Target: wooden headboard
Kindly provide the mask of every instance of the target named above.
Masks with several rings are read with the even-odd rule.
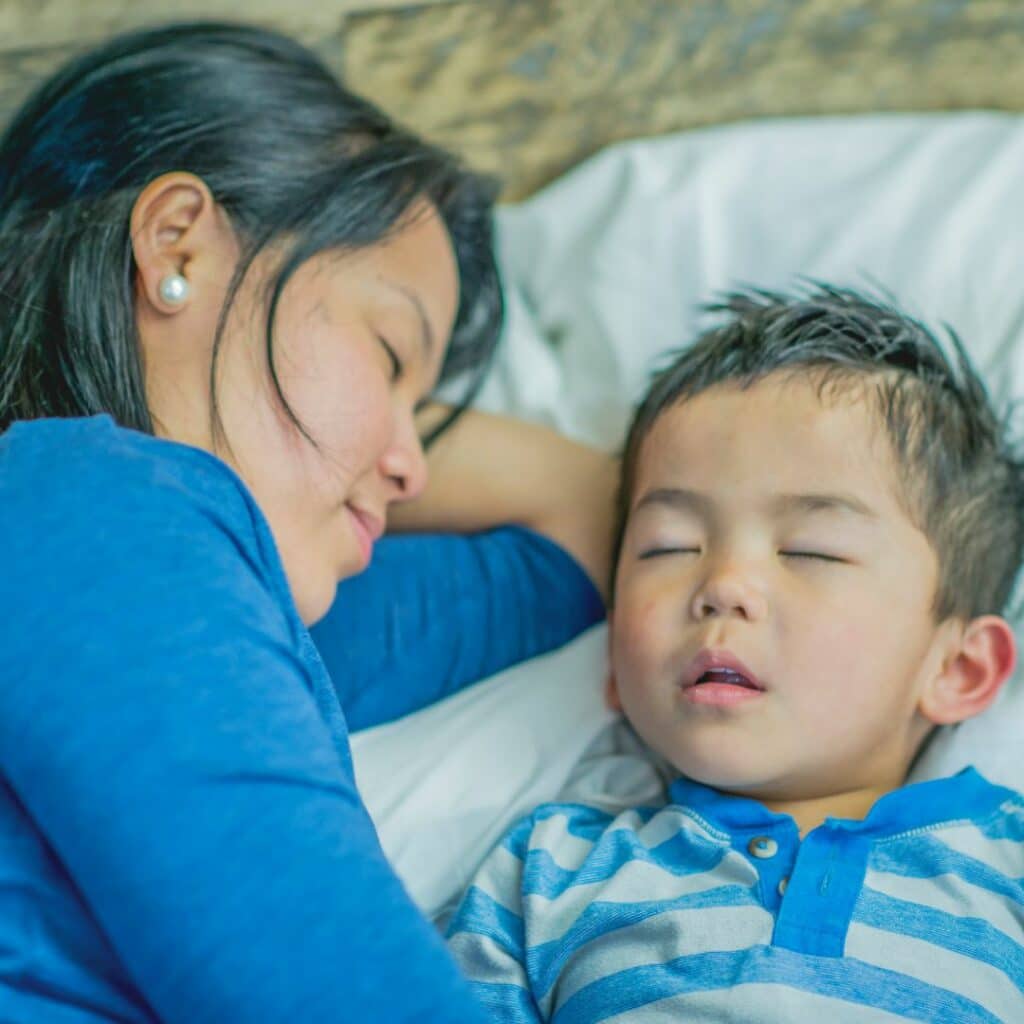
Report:
[[[1024,109],[1024,4],[1017,0],[453,0],[249,0],[244,5],[200,0],[0,0],[0,114],[6,116],[37,80],[68,55],[116,31],[145,24],[194,17],[240,17],[285,31],[313,47],[357,90],[375,100],[409,126],[464,155],[478,168],[496,172],[505,181],[505,198],[521,198],[611,141],[752,117],[899,110]]]

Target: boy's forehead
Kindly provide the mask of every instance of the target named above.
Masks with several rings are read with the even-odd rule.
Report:
[[[735,384],[718,385],[665,411],[654,424],[640,449],[632,498],[637,501],[645,488],[683,485],[704,490],[808,492],[826,490],[860,491],[892,507],[898,503],[895,493],[897,484],[892,450],[864,388],[824,394],[813,380],[787,378],[767,378],[744,390]]]

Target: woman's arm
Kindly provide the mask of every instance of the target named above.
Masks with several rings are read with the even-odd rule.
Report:
[[[5,781],[25,810],[14,835],[15,870],[23,870],[40,832],[52,852],[23,886],[70,914],[60,929],[29,929],[30,963],[60,964],[74,993],[85,970],[146,1005],[166,1024],[368,1021],[485,1022],[430,924],[419,914],[387,863],[355,785],[344,730],[330,686],[303,653],[304,629],[292,613],[272,542],[231,477],[204,456],[149,457],[162,442],[130,437],[123,451],[108,451],[99,435],[116,429],[100,422],[11,463],[0,444],[0,529],[5,539],[6,571],[0,575],[0,757]],[[6,821],[0,821],[0,875],[11,866],[4,858]],[[196,463],[189,474],[179,473],[182,458]]]
[[[528,527],[558,543],[580,563],[606,599],[609,579],[615,491],[618,478],[619,459],[572,440],[545,426],[470,410],[429,450],[430,482],[424,495],[414,503],[395,507],[389,516],[389,527],[399,530],[471,532],[507,523]],[[440,407],[433,407],[429,412],[436,416]]]
[[[563,645],[604,616],[604,605],[588,575],[564,549],[544,536],[520,527],[506,527],[473,534],[409,534],[385,537],[377,546],[369,570],[342,583],[329,613],[310,631],[337,689],[351,731],[399,718],[519,662]],[[401,678],[401,686],[390,685],[384,680]]]

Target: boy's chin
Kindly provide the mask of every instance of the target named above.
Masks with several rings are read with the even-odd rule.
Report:
[[[714,763],[695,760],[691,757],[673,758],[671,762],[677,773],[690,780],[728,794],[763,801],[768,799],[779,800],[789,799],[787,781],[763,765],[755,763],[750,757],[732,759],[727,756],[714,759]]]
[[[672,766],[676,772],[693,781],[718,789],[745,788],[769,781],[777,775],[769,761],[768,755],[739,740],[723,742],[722,736],[703,736],[699,732],[672,738],[674,749],[658,751]]]

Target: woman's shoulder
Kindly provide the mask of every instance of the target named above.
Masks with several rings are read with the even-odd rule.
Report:
[[[119,426],[108,414],[81,418],[54,418],[15,422],[0,437],[0,483],[8,492],[28,486],[36,492],[104,484],[126,489],[141,483],[157,486],[173,487],[176,481],[188,489],[195,485],[219,487],[224,493],[237,492],[244,495],[244,487],[227,465],[207,452]]]
[[[97,505],[80,504],[79,509],[95,528],[102,524],[89,513],[116,513],[120,501],[134,499],[191,504],[215,503],[224,513],[235,516],[241,525],[252,518],[255,506],[243,483],[225,463],[204,451],[118,426],[108,415],[81,418],[45,419],[16,422],[0,437],[0,493],[8,510],[58,502],[67,505],[96,499]]]
[[[185,530],[198,554],[212,535],[276,576],[279,563],[266,522],[240,478],[223,462],[205,451],[119,427],[108,415],[84,418],[44,419],[14,423],[0,438],[0,533],[11,553],[29,560],[35,543],[54,549],[112,548],[171,542]]]

